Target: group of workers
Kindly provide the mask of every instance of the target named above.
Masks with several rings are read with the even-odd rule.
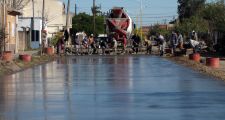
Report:
[[[95,42],[94,37],[94,35],[92,34],[89,36],[88,37],[85,33],[80,39],[79,36],[75,36],[75,38],[71,41],[75,41],[72,43],[74,43],[76,51],[76,55],[77,53],[78,55],[82,53],[81,49],[82,50],[83,49],[87,49],[89,53],[91,49],[89,48],[91,48],[94,50],[90,52],[95,52],[96,50]]]
[[[177,48],[181,50],[179,51],[186,51],[187,47],[184,47],[184,38],[181,32],[177,31],[179,32],[172,31],[171,35],[169,37],[167,41],[166,39],[161,33],[157,33],[155,40],[157,41],[159,48],[160,56],[163,56],[165,53],[165,48],[168,46],[170,49],[172,55],[174,55],[176,52]],[[199,51],[201,43],[201,42],[198,41],[198,37],[196,32],[194,31],[192,31],[190,35],[187,39],[187,44],[191,47],[189,48],[193,48],[193,51],[194,53]]]
[[[89,36],[88,36],[84,33],[83,32],[81,36],[77,35],[71,36],[72,44],[76,50],[76,53],[79,54],[81,53],[80,49],[83,48],[87,49],[88,48],[95,48],[95,46],[94,35],[92,34]],[[65,47],[66,41],[69,41],[67,40],[66,40],[66,36],[64,35],[62,35],[59,40],[58,40],[56,45],[57,49],[57,54],[65,53],[67,49]]]
[[[157,41],[158,46],[159,48],[159,52],[160,56],[163,56],[165,54],[165,50],[167,46],[171,49],[171,54],[173,54],[174,55],[178,47],[180,50],[184,50],[185,49],[184,44],[184,40],[183,35],[179,32],[172,31],[172,32],[169,38],[167,36],[167,40],[161,33],[157,33],[153,40],[151,36],[148,40],[146,36],[144,39],[144,45],[146,46],[146,50],[147,54],[151,54],[152,50],[152,41]],[[89,36],[87,36],[84,32],[81,37],[78,35],[74,35],[76,36],[72,37],[72,42],[76,50],[76,54],[78,54],[82,53],[81,49],[92,49],[92,53],[96,53],[97,49],[97,48],[101,48],[103,52],[104,53],[105,53],[105,49],[109,47],[114,49],[116,51],[114,51],[116,54],[117,50],[118,42],[113,36],[111,42],[109,42],[105,40],[98,41],[97,40],[98,44],[96,44],[96,41],[93,34],[92,34]],[[194,52],[198,52],[200,43],[198,40],[198,37],[196,32],[194,31],[192,31],[188,41]],[[139,52],[139,48],[141,43],[141,38],[138,34],[134,34],[131,38],[132,42],[132,48],[133,52],[137,54]],[[57,50],[58,53],[62,53],[61,50],[64,49],[64,42],[65,37],[64,37],[58,41],[57,46],[58,49]]]
[[[96,53],[100,52],[97,50],[100,49],[103,51],[100,53],[104,54],[106,53],[106,49],[108,48],[113,49],[114,53],[117,53],[119,43],[118,42],[115,36],[111,35],[110,35],[107,37],[101,37],[97,38],[96,36],[95,38],[93,34],[89,35],[91,36],[85,35],[87,34],[83,32],[78,34],[77,34],[72,37],[72,42],[76,49],[76,54],[87,54],[84,52],[88,52],[88,54]],[[124,43],[124,40],[121,40],[123,46],[123,50],[125,50],[124,47],[126,44],[126,40]],[[92,51],[92,53],[89,53],[89,51]]]
[[[168,46],[171,50],[171,54],[175,55],[173,54],[176,52],[176,48],[179,48],[181,51],[183,48],[184,41],[183,36],[180,32],[175,32],[173,30],[169,39],[169,44]],[[165,50],[167,43],[166,39],[165,38],[162,34],[158,33],[157,36],[158,45],[159,45],[160,56],[163,56],[165,54]]]

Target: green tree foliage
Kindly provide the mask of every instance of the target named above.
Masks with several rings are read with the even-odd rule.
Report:
[[[202,35],[201,37],[208,43],[208,46],[212,47],[214,42],[214,37],[216,32],[219,32],[219,37],[218,42],[221,49],[225,50],[225,40],[224,42],[225,34],[225,6],[223,0],[218,0],[213,2],[207,3],[205,3],[205,0],[178,0],[178,12],[180,20],[181,21],[177,24],[175,29],[180,31],[183,33],[188,36],[189,33],[193,30],[194,30]]]
[[[160,28],[160,25],[157,24],[152,27],[154,28],[150,28],[148,35],[149,36],[155,36],[160,33],[161,34],[166,38],[168,38],[170,35],[171,31],[166,29]]]
[[[179,18],[182,22],[184,20],[182,19],[189,18],[192,16],[196,15],[201,8],[202,7],[204,6],[206,0],[178,0],[178,12]]]
[[[160,28],[160,25],[157,24],[153,26],[154,27],[150,29],[149,35],[157,35],[155,34],[159,33],[163,35],[167,34],[167,30]]]
[[[56,32],[56,36],[55,34],[51,41],[51,45],[54,46],[56,46],[57,42],[61,39],[62,39],[63,35],[63,32],[58,32],[57,34]]]
[[[208,31],[208,22],[202,18],[198,16],[192,16],[191,18],[183,19],[183,22],[176,25],[175,29],[178,31],[181,31],[179,32],[183,33],[187,36],[188,36],[190,32],[194,30],[198,32],[199,33],[207,33]]]
[[[201,16],[206,20],[207,20],[210,26],[210,31],[216,31],[225,32],[225,5],[221,2],[217,2],[213,3],[210,3],[206,4],[204,9],[201,12]]]
[[[98,15],[100,16],[96,16],[96,28],[97,34],[103,34],[105,31],[104,20],[105,20],[103,15]]]
[[[85,13],[79,13],[78,15],[73,17],[72,22],[72,30],[75,32],[81,32],[83,31],[87,33],[88,35],[93,34],[93,16],[89,15]],[[97,34],[104,33],[104,16],[96,16],[96,32]]]
[[[209,25],[210,36],[211,40],[210,43],[213,43],[213,38],[215,30],[216,31],[220,33],[220,35],[223,35],[223,37],[218,39],[218,43],[219,43],[216,49],[219,51],[223,51],[224,55],[225,54],[224,49],[225,51],[225,40],[224,42],[225,34],[225,6],[223,2],[224,1],[217,1],[219,2],[210,3],[206,4],[204,9],[202,11],[201,15],[204,19],[208,21]]]

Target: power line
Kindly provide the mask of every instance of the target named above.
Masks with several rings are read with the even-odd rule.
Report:
[[[148,17],[146,16],[147,17],[144,16],[143,18],[167,18],[176,17],[178,15],[174,15],[170,16],[156,16]],[[138,18],[140,17],[132,16],[130,17],[134,18]]]

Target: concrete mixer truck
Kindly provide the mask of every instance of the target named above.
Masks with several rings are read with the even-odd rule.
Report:
[[[107,34],[110,39],[116,39],[117,42],[122,44],[123,48],[125,49],[127,45],[129,39],[130,39],[133,29],[133,22],[131,18],[125,11],[123,8],[124,7],[115,7],[111,9],[106,19],[106,30]]]

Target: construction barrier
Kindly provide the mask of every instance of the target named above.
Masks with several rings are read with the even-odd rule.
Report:
[[[189,59],[197,62],[200,62],[201,58],[200,54],[199,53],[195,53],[193,54],[189,54]]]
[[[12,61],[13,57],[12,56],[12,51],[4,51],[2,56],[2,60],[5,61]]]
[[[172,54],[172,50],[169,48],[165,48],[165,52],[168,53]]]
[[[21,54],[23,55],[19,55],[19,59],[23,61],[24,62],[30,62],[32,57],[30,56],[32,55],[25,54]]]
[[[46,54],[51,55],[55,54],[54,53],[54,48],[52,47],[47,47],[46,50]]]
[[[220,64],[220,59],[218,58],[213,58],[209,57],[211,58],[206,58],[206,65],[213,68],[219,68]]]

